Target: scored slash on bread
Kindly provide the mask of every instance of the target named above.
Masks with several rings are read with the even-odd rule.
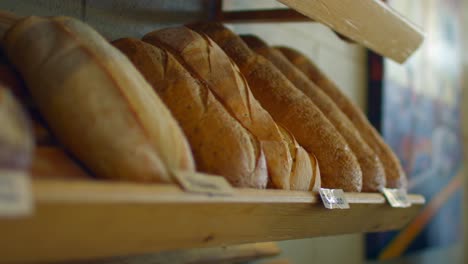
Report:
[[[267,174],[265,158],[258,140],[243,127],[227,112],[211,91],[201,84],[199,80],[193,78],[185,68],[167,51],[137,39],[123,38],[112,43],[127,56],[152,86],[177,119],[188,139],[192,149],[197,166],[200,171],[224,176],[233,186],[240,187],[265,188],[267,184]]]
[[[254,97],[246,81],[237,67],[215,42],[204,35],[199,34],[185,27],[175,27],[151,32],[144,36],[143,40],[162,49],[169,51],[190,73],[196,79],[211,92],[234,118],[257,138],[266,157],[268,171],[271,179],[270,186],[283,189],[309,190],[313,172],[309,155],[297,143],[290,133],[281,133],[273,119]],[[295,157],[292,159],[285,136],[290,140]]]
[[[192,29],[205,34],[215,41],[237,65],[242,73],[246,78],[255,97],[277,122],[289,130],[306,150],[315,154],[320,164],[322,185],[328,188],[338,188],[352,192],[359,192],[362,188],[362,173],[358,162],[345,140],[306,95],[298,89],[278,70],[269,61],[250,50],[240,37],[219,23],[198,23],[187,25]]]
[[[385,186],[386,181],[383,166],[376,154],[361,137],[361,136],[353,124],[348,118],[336,105],[332,99],[319,88],[302,72],[298,69],[279,51],[271,47],[257,36],[249,35],[241,35],[241,37],[250,48],[270,61],[299,89],[312,100],[312,101],[335,127],[348,144],[358,160],[362,172],[363,180],[363,186],[362,191],[367,192],[374,192],[378,191]]]
[[[19,21],[8,30],[3,41],[6,55],[23,77],[35,103],[55,135],[65,147],[97,176],[117,179],[160,182],[173,182],[169,170],[183,170],[194,171],[194,163],[189,146],[181,129],[166,107],[149,85],[128,59],[88,25],[72,18],[60,17],[47,18],[29,17]]]
[[[407,179],[400,162],[398,158],[371,124],[364,114],[320,69],[309,59],[305,55],[294,49],[286,47],[275,48],[284,54],[286,58],[300,70],[324,92],[332,99],[341,110],[352,122],[368,145],[373,149],[378,156],[384,167],[386,178],[386,186],[390,188],[406,188],[407,184]]]
[[[307,190],[318,191],[321,186],[320,172],[319,165],[315,157],[312,153],[308,153],[304,148],[300,147],[299,143],[295,139],[292,134],[279,124],[278,127],[285,140],[286,141],[293,160],[293,166],[291,171],[290,178],[289,182],[292,190]],[[301,172],[305,171],[309,171],[312,170],[312,177],[308,177]],[[311,162],[296,162],[301,160],[308,160]]]

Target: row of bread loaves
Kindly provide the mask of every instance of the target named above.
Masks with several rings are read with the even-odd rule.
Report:
[[[299,53],[289,48],[273,48],[254,36],[240,37],[220,24],[196,24],[159,30],[147,34],[141,39],[125,38],[109,43],[88,25],[74,19],[63,17],[44,18],[29,17],[19,21],[6,32],[3,42],[5,54],[24,80],[35,105],[60,144],[96,176],[114,179],[173,183],[172,172],[176,170],[204,172],[224,176],[234,187],[273,188],[292,190],[316,190],[320,187],[339,188],[348,191],[377,191],[384,186],[405,187],[405,178],[397,159],[361,113],[315,66]]]

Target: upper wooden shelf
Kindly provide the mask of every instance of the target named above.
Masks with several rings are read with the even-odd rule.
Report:
[[[423,43],[424,36],[421,30],[416,26],[380,0],[277,0],[292,9],[233,11],[222,11],[222,0],[218,0],[218,5],[214,20],[230,23],[279,22],[290,22],[309,21],[313,20],[321,23],[327,26],[345,38],[353,41],[397,62],[402,63],[406,61],[419,47]]]
[[[273,241],[363,232],[381,231],[401,228],[409,222],[421,208],[425,199],[417,195],[409,195],[414,206],[404,209],[396,209],[389,206],[381,194],[373,193],[350,193],[346,194],[351,206],[350,210],[326,210],[315,193],[272,190],[237,189],[232,196],[215,196],[187,193],[172,185],[156,185],[94,181],[36,180],[32,183],[35,202],[35,213],[30,217],[15,219],[0,219],[0,262],[10,263],[17,262],[66,261],[78,259],[146,253],[177,249],[220,246],[254,242]]]
[[[345,39],[349,39],[399,63],[403,63],[416,51],[423,42],[424,36],[420,29],[388,6],[379,0],[277,0],[292,9],[268,10],[228,11],[222,11],[222,0],[216,0],[215,13],[211,19],[217,21],[232,23],[246,22],[250,23],[259,22],[280,22],[317,21],[329,27]],[[0,36],[18,16],[0,10]]]

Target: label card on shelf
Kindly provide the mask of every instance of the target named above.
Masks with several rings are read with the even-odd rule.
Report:
[[[33,203],[31,191],[31,184],[29,175],[23,171],[17,170],[10,170],[0,169],[0,217],[19,217],[28,215],[32,213],[33,209]]]
[[[223,177],[219,176],[206,174],[198,172],[177,171],[173,171],[172,174],[177,180],[180,185],[185,191],[189,192],[210,194],[217,195],[233,195],[233,188]]]
[[[321,198],[326,209],[349,209],[350,207],[342,189],[330,189],[322,188],[319,190],[320,196]]]
[[[382,192],[391,206],[395,208],[406,208],[411,206],[411,203],[409,199],[406,191],[401,189],[396,189],[384,188],[383,187]]]

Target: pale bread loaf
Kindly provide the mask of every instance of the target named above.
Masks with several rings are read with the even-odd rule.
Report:
[[[144,78],[134,67],[129,60],[89,26],[72,18],[60,17],[49,18],[29,17],[21,20],[8,30],[4,38],[5,53],[25,80],[34,100],[53,132],[64,146],[98,176],[103,177],[129,180],[171,182],[170,170],[194,170],[194,164],[188,144],[181,129],[168,110]]]

